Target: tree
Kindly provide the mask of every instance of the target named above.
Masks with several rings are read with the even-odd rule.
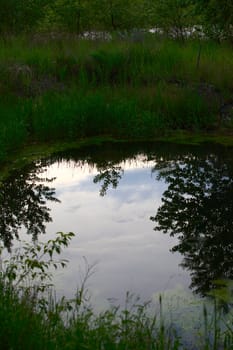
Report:
[[[47,0],[26,0],[22,1],[16,0],[11,0],[3,1],[5,0],[0,0],[0,5],[1,9],[0,14],[0,33],[5,34],[13,34],[21,32],[30,32],[37,27],[40,20],[44,17],[45,11],[47,4],[54,0],[45,1]]]
[[[74,0],[56,0],[54,4],[50,8],[50,12],[53,16],[53,20],[58,28],[62,29],[66,31],[79,34],[88,28],[90,19],[89,12],[89,7],[90,1]]]
[[[151,218],[157,225],[155,228],[178,238],[179,242],[172,250],[174,252],[179,251],[184,257],[181,267],[182,266],[190,271],[192,280],[191,287],[195,292],[205,295],[214,287],[214,281],[221,279],[233,279],[233,259],[232,255],[233,243],[233,172],[231,162],[225,162],[222,155],[217,156],[213,154],[207,157],[187,156],[176,161],[166,161],[158,162],[156,169],[160,171],[159,178],[165,179],[168,184],[168,189],[163,193],[162,203],[155,216]]]
[[[56,191],[43,183],[46,182],[50,182],[54,179],[42,179],[37,174],[43,170],[37,166],[31,167],[29,168],[21,169],[20,172],[15,172],[6,180],[1,184],[0,203],[0,236],[6,248],[10,249],[12,240],[15,238],[19,238],[19,231],[22,227],[26,228],[28,234],[32,234],[32,239],[35,241],[40,233],[45,233],[45,223],[52,221],[50,214],[50,210],[46,205],[46,201],[54,201],[58,202],[54,195]]]
[[[135,28],[140,28],[142,23],[143,5],[143,1],[138,0],[132,1],[134,0],[92,0],[92,8],[94,11],[93,15],[95,18],[95,22],[98,28],[102,30],[113,31],[129,30]]]
[[[18,24],[19,24],[19,13],[20,15],[19,8],[19,1],[15,0],[11,0],[7,1],[3,0],[0,0],[0,9],[1,7],[0,16],[0,33],[2,34],[6,34],[14,32],[16,32]]]
[[[197,11],[202,17],[202,24],[205,31],[208,36],[219,41],[226,39],[232,42],[233,40],[233,0],[195,0],[193,1],[196,6]]]
[[[154,19],[156,27],[161,29],[168,35],[179,39],[183,41],[187,35],[187,30],[195,24],[194,11],[194,7],[191,0],[156,0],[153,5],[152,10],[154,14]]]

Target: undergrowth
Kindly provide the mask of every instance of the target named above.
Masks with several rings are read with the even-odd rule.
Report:
[[[184,44],[149,34],[142,42],[114,39],[110,41],[92,40],[85,40],[70,36],[66,38],[61,36],[53,39],[49,36],[37,34],[26,37],[12,37],[0,42],[0,161],[4,161],[9,152],[31,142],[37,142],[67,140],[77,140],[83,137],[107,135],[122,139],[152,139],[165,133],[169,130],[207,131],[218,129],[222,124],[220,112],[225,103],[230,109],[233,88],[231,74],[233,67],[232,49],[224,44],[218,45],[208,41],[199,42],[192,39]]]
[[[142,94],[136,90],[130,92],[125,89],[114,89],[110,91],[105,88],[94,91],[81,91],[75,88],[70,89],[62,94],[55,92],[48,92],[42,96],[26,99],[0,99],[1,116],[0,121],[0,161],[6,158],[7,153],[30,142],[59,141],[57,140],[76,141],[82,138],[96,136],[111,136],[118,139],[138,140],[143,139],[153,139],[169,130],[183,129],[192,131],[203,130],[213,127],[216,120],[213,106],[209,107],[202,97],[190,89],[172,89],[163,84],[154,91],[149,90],[147,95],[145,89]]]
[[[176,322],[170,323],[164,320],[162,297],[158,299],[159,310],[154,312],[151,302],[141,302],[139,298],[127,292],[125,305],[122,307],[113,305],[100,313],[96,313],[87,294],[85,283],[92,274],[92,268],[86,260],[84,276],[72,300],[67,300],[64,296],[58,301],[52,288],[52,268],[64,267],[68,262],[57,257],[69,243],[74,234],[59,232],[56,237],[45,243],[23,244],[12,253],[9,258],[2,261],[0,276],[0,339],[1,349],[8,350],[54,349],[110,350],[149,350],[188,350],[195,349],[206,350],[233,349],[232,313],[228,310],[227,318],[217,306],[217,301],[226,295],[226,286],[218,291],[218,299],[215,291],[213,316],[209,315],[211,309],[203,308],[203,328],[197,335],[194,330],[190,336],[197,341],[193,347],[182,340],[182,332],[177,332]],[[225,299],[225,303],[229,303],[229,299]]]

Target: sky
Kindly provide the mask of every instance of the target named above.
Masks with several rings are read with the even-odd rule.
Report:
[[[57,272],[54,279],[58,294],[72,297],[76,289],[80,285],[87,266],[93,266],[93,274],[88,280],[87,286],[95,304],[101,307],[106,304],[108,299],[113,299],[121,305],[124,301],[127,290],[139,296],[144,300],[148,300],[158,293],[173,290],[175,294],[180,287],[187,291],[190,280],[188,273],[178,266],[182,259],[178,252],[174,254],[169,251],[176,242],[176,239],[154,230],[155,223],[150,220],[150,216],[154,216],[161,203],[161,197],[166,187],[165,182],[156,180],[156,173],[150,172],[156,161],[147,161],[140,155],[134,160],[129,160],[119,164],[124,170],[123,175],[116,189],[109,188],[106,195],[102,197],[99,193],[101,184],[92,182],[98,171],[96,167],[90,167],[86,162],[81,168],[74,161],[54,163],[40,175],[56,179],[48,185],[56,189],[56,196],[61,203],[51,202],[46,204],[50,207],[53,221],[47,225],[46,234],[39,239],[45,241],[53,236],[57,231],[74,232],[75,236],[70,245],[63,253],[61,257],[69,260],[68,267],[64,270]]]

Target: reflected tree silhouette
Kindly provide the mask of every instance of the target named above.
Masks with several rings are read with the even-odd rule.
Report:
[[[6,180],[1,183],[0,192],[0,237],[4,244],[4,246],[10,250],[13,238],[19,238],[19,231],[22,227],[26,228],[27,233],[32,235],[32,239],[35,241],[40,233],[45,233],[46,223],[52,221],[50,214],[50,210],[46,205],[46,201],[60,201],[55,196],[55,190],[47,185],[55,179],[40,178],[39,174],[46,169],[40,164],[27,167],[11,174]]]
[[[99,168],[98,169],[99,173],[94,177],[93,182],[96,183],[102,182],[102,184],[100,190],[100,196],[102,196],[106,195],[107,191],[111,185],[113,187],[112,188],[116,189],[122,176],[123,176],[124,172],[123,168],[120,166],[114,165],[113,163],[109,163]]]
[[[171,251],[179,251],[184,257],[182,266],[190,271],[191,277],[191,288],[197,293],[204,295],[209,291],[215,287],[214,281],[225,278],[233,279],[233,178],[232,166],[230,162],[225,162],[221,156],[213,155],[205,157],[200,157],[192,155],[186,155],[182,159],[174,160],[160,160],[157,164],[154,170],[158,171],[158,179],[164,179],[168,184],[167,190],[163,193],[162,204],[159,208],[156,215],[150,219],[156,222],[155,230],[160,230],[173,236],[178,236],[179,242]]]
[[[221,152],[210,152],[205,148],[189,151],[183,147],[177,150],[172,144],[166,147],[157,145],[155,150],[154,146],[145,151],[148,160],[154,160],[156,164],[153,171],[158,174],[157,178],[166,181],[168,185],[167,190],[163,193],[162,204],[155,215],[150,219],[156,223],[155,228],[178,238],[178,242],[171,251],[180,252],[183,256],[182,266],[190,271],[191,277],[191,288],[196,292],[204,295],[214,287],[214,280],[226,278],[233,279],[233,176],[232,153],[227,156]],[[97,168],[98,172],[93,181],[101,184],[100,195],[104,196],[110,187],[116,188],[124,173],[122,161],[133,158],[142,153],[141,145],[136,152],[134,144],[129,150],[122,145],[114,148],[108,147],[96,149],[77,151],[68,155],[57,155],[43,163],[24,168],[8,177],[0,186],[0,237],[3,241],[5,246],[10,249],[12,240],[18,236],[20,228],[25,227],[28,234],[35,240],[40,233],[45,233],[46,223],[51,222],[50,209],[46,206],[47,201],[58,201],[55,197],[55,190],[49,186],[54,179],[41,179],[41,173],[49,165],[64,159],[75,161],[78,167],[87,163],[92,167]]]

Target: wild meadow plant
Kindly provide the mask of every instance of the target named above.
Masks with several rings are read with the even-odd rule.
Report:
[[[200,42],[193,40],[188,41],[184,44],[154,35],[149,35],[141,42],[117,39],[109,41],[79,39],[74,36],[52,38],[42,34],[31,36],[12,37],[8,40],[0,42],[0,90],[1,94],[0,105],[0,161],[6,160],[8,153],[32,142],[77,141],[81,138],[96,136],[110,136],[117,139],[132,140],[150,140],[176,130],[182,130],[190,132],[219,130],[222,125],[220,117],[221,107],[226,103],[231,105],[231,92],[233,87],[230,73],[233,69],[233,61],[232,50],[225,44],[219,46],[208,41],[201,42],[201,51],[199,51]],[[232,127],[230,123],[226,127]]]
[[[227,89],[232,88],[232,80],[229,75],[233,68],[233,59],[231,47],[225,44],[219,45],[210,41],[204,41],[190,40],[183,44],[170,39],[161,38],[157,35],[150,34],[144,41],[139,43],[128,40],[115,39],[111,41],[85,40],[72,36],[54,39],[42,35],[37,37],[16,37],[6,43],[1,42],[0,59],[0,66],[3,70],[15,65],[29,67],[36,78],[41,78],[46,75],[55,77],[67,83],[67,79],[78,83],[83,87],[83,76],[88,77],[88,85],[107,84],[111,85],[150,84],[155,83],[159,80],[174,80],[212,84],[219,89]],[[197,69],[197,62],[198,56],[199,62]],[[200,58],[199,49],[201,44]]]
[[[190,89],[178,88],[160,84],[152,93],[150,89],[144,89],[141,94],[137,89],[125,90],[114,89],[110,92],[105,88],[90,92],[80,91],[74,87],[63,93],[55,92],[50,92],[35,98],[21,99],[13,97],[0,103],[2,114],[0,120],[1,129],[0,133],[1,157],[3,161],[6,153],[11,151],[31,142],[52,142],[61,140],[70,141],[77,141],[84,137],[109,136],[117,139],[134,140],[145,140],[154,139],[169,130],[185,129],[194,131],[214,128],[215,118],[213,106],[209,107],[202,97]]]
[[[18,147],[22,147],[22,145],[26,142],[28,135],[26,127],[26,120],[24,111],[21,105],[13,102],[10,98],[6,103],[1,101],[0,102],[1,115],[0,120],[0,161],[6,159],[10,153]]]
[[[92,268],[86,260],[85,272],[80,285],[75,294],[73,299],[68,300],[64,297],[57,299],[52,284],[52,268],[65,267],[68,261],[58,258],[63,248],[68,246],[74,234],[59,232],[55,238],[43,243],[36,242],[32,244],[21,242],[21,247],[16,249],[8,258],[1,261],[0,284],[0,340],[1,348],[5,350],[38,349],[44,350],[57,349],[108,350],[112,349],[121,350],[149,349],[156,350],[180,350],[203,349],[217,350],[221,349],[230,350],[233,345],[232,316],[231,312],[227,317],[217,308],[217,298],[214,304],[214,311],[211,315],[211,309],[204,306],[203,313],[204,322],[201,333],[195,335],[195,330],[190,330],[190,337],[196,339],[196,343],[191,345],[183,341],[181,331],[177,332],[176,322],[169,323],[165,320],[163,308],[163,298],[159,297],[159,310],[154,313],[151,302],[141,302],[140,298],[127,292],[125,306],[112,306],[98,313],[94,309],[89,298],[86,298],[87,292],[85,283],[92,274]]]

